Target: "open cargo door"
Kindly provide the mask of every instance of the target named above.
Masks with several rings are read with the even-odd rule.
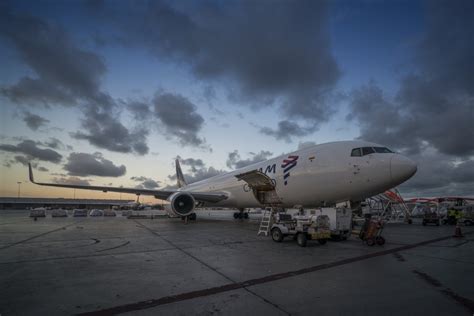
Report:
[[[235,176],[237,179],[245,181],[253,192],[257,200],[262,204],[270,206],[276,206],[281,204],[281,200],[277,194],[275,190],[275,184],[274,180],[269,177],[265,174],[257,170],[253,170]]]

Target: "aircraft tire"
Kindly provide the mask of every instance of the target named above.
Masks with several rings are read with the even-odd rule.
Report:
[[[306,247],[307,243],[307,237],[306,233],[298,233],[297,236],[297,244],[302,247]]]
[[[234,212],[233,217],[235,218],[233,219],[238,219],[239,217],[239,213],[238,212]]]
[[[276,242],[282,242],[284,237],[282,232],[281,231],[278,227],[274,227],[271,231],[271,235],[273,240]]]
[[[249,218],[249,214],[247,213],[242,214],[244,215],[244,219],[248,219]]]

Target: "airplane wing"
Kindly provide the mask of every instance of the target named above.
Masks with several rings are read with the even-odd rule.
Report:
[[[68,184],[46,183],[35,182],[34,179],[31,164],[29,164],[29,176],[30,182],[38,185],[47,186],[68,188],[77,189],[93,190],[97,191],[108,192],[112,192],[127,193],[139,195],[148,195],[153,196],[158,199],[166,200],[169,196],[178,191],[179,190],[152,190],[146,189],[128,188],[118,187],[96,186],[78,185]],[[223,192],[187,192],[193,196],[195,200],[202,202],[215,203],[224,200],[228,198],[227,194]]]

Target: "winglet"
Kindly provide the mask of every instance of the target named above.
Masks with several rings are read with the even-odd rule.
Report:
[[[187,184],[185,180],[180,166],[179,159],[177,159],[175,160],[176,170],[177,180],[177,184],[179,188],[186,186]]]
[[[29,169],[29,178],[30,182],[35,183],[34,179],[33,174],[31,163],[28,163]]]

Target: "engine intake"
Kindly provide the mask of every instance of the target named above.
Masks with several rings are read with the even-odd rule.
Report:
[[[195,207],[195,201],[194,197],[190,194],[186,192],[176,192],[170,195],[167,200],[171,203],[165,205],[165,209],[168,213],[172,213],[178,216],[187,216],[194,212],[193,211]]]

